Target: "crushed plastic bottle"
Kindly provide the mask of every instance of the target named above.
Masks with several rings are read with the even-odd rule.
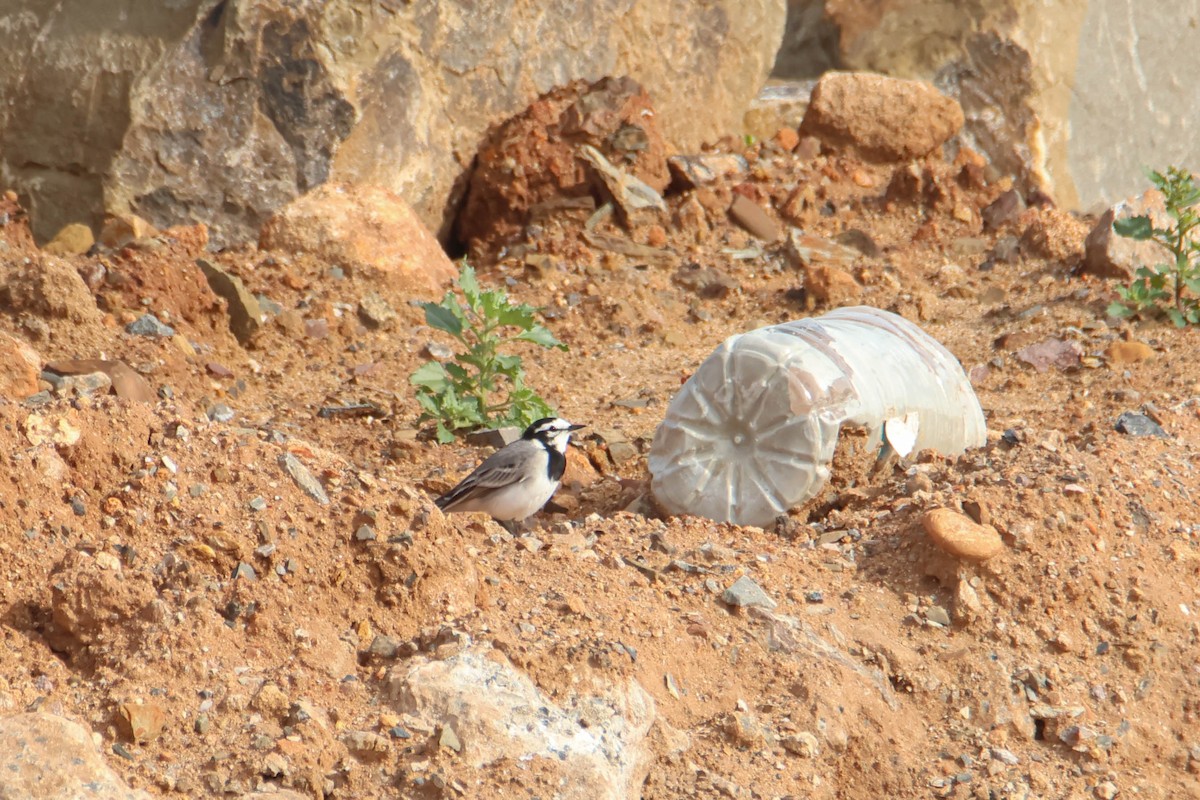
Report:
[[[689,514],[732,523],[765,526],[789,509],[815,496],[828,479],[840,429],[847,424],[867,429],[868,440],[889,446],[903,456],[928,447],[949,456],[986,443],[984,414],[961,366],[948,350],[919,327],[897,315],[870,306],[840,308],[822,316],[767,327],[728,338],[702,364],[672,400],[654,439],[648,458],[654,497],[668,513]]]

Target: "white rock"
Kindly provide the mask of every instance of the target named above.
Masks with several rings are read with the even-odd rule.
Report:
[[[652,759],[647,736],[657,717],[653,699],[635,680],[597,696],[572,696],[559,705],[540,691],[528,677],[509,665],[489,658],[485,647],[473,647],[442,661],[415,659],[391,670],[386,691],[401,713],[411,713],[437,725],[451,725],[462,744],[461,758],[475,768],[506,758],[519,762],[542,756],[561,770],[559,799],[566,800],[620,800],[638,797]]]

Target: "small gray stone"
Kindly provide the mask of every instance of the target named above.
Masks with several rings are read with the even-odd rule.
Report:
[[[371,526],[364,524],[359,527],[355,534],[356,541],[372,541],[376,540],[377,536],[374,530]]]
[[[1161,426],[1147,415],[1130,412],[1124,412],[1119,416],[1115,425],[1115,431],[1136,437],[1147,436],[1153,436],[1167,439],[1167,434]]]
[[[190,486],[188,491],[190,496],[194,498],[202,496],[207,490],[206,484],[201,483],[197,483]]]
[[[279,464],[303,492],[321,505],[329,504],[329,499],[322,486],[303,463],[294,455],[290,453],[283,453],[279,458]]]
[[[243,562],[239,562],[232,575],[233,579],[243,579],[252,581],[256,580],[257,576],[255,570],[250,564]]]
[[[211,720],[207,714],[199,714],[196,719],[194,725],[194,731],[197,733],[202,735],[207,733],[211,725]]]
[[[722,599],[727,604],[738,607],[760,606],[769,609],[774,609],[777,605],[756,582],[747,576],[742,576],[723,592]]]
[[[991,748],[991,757],[995,760],[999,761],[1007,765],[1013,766],[1019,764],[1019,758],[1009,750],[1002,748]]]
[[[160,322],[157,317],[152,314],[145,314],[126,326],[126,332],[135,335],[151,337],[169,337],[175,334],[174,329]]]
[[[217,422],[229,422],[234,418],[235,414],[233,410],[226,404],[222,403],[216,403],[208,409],[207,414],[210,420]]]
[[[83,397],[95,394],[108,394],[112,387],[112,378],[104,372],[96,372],[87,374],[54,376],[54,380],[48,380],[54,388],[54,393],[62,397],[79,396]],[[54,373],[42,372],[44,378]]]
[[[378,634],[373,639],[367,650],[368,655],[386,658],[394,658],[399,650],[400,645],[399,641],[389,636]]]
[[[251,510],[257,512],[261,512],[267,508],[267,501],[260,496],[256,496],[249,501],[248,505]]]

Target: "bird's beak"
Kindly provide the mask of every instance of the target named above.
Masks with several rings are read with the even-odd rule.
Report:
[[[588,427],[584,424],[571,424],[568,428],[569,431],[573,431],[581,429]]]

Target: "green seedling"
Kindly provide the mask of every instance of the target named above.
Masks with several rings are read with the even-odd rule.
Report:
[[[428,326],[452,335],[461,349],[449,362],[429,361],[410,375],[422,413],[421,420],[435,420],[437,440],[444,443],[453,440],[457,431],[487,427],[515,426],[523,428],[540,418],[554,416],[553,409],[527,385],[521,357],[505,351],[515,342],[524,342],[548,348],[568,349],[549,330],[536,321],[537,310],[528,304],[513,304],[502,289],[480,289],[474,269],[464,259],[457,282],[463,300],[453,291],[447,291],[441,303],[427,302],[422,304]]]
[[[1200,217],[1195,208],[1200,201],[1200,190],[1190,172],[1170,166],[1165,173],[1149,172],[1150,180],[1163,195],[1166,212],[1173,222],[1167,228],[1156,228],[1149,216],[1136,216],[1115,221],[1113,226],[1116,233],[1127,238],[1152,241],[1166,249],[1172,256],[1168,263],[1139,267],[1130,285],[1116,288],[1120,299],[1109,305],[1106,312],[1112,316],[1124,318],[1151,313],[1163,313],[1179,328],[1200,321],[1200,246],[1193,233],[1200,224]]]

